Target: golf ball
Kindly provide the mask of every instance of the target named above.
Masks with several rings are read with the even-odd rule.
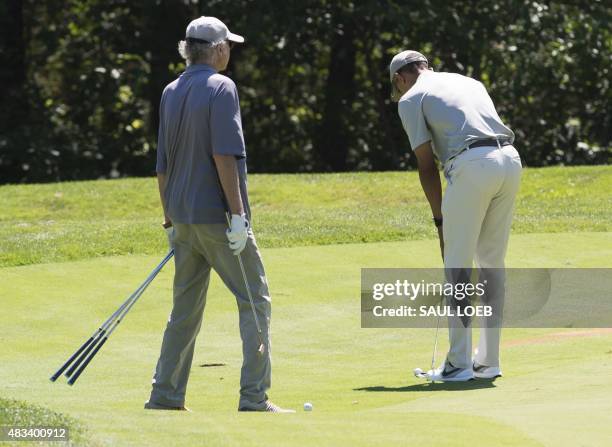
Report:
[[[312,411],[313,407],[312,403],[308,402],[307,402],[305,403],[304,404],[304,411]]]

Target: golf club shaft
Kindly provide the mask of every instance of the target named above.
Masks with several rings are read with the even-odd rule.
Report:
[[[139,291],[140,287],[129,297],[122,304],[97,330],[72,356],[58,369],[50,379],[52,381],[56,381],[59,376],[66,370],[83,351],[87,349],[85,355],[92,349],[91,347],[94,341],[99,338],[100,334],[103,334],[107,328],[121,310],[123,310]]]
[[[141,285],[119,309],[113,313],[111,322],[109,321],[108,325],[100,329],[96,335],[91,341],[87,347],[74,362],[65,374],[66,377],[71,377],[79,366],[87,357],[100,341],[108,337],[108,330],[116,320],[118,316],[121,317],[123,311],[128,308],[129,304],[137,300],[141,293],[145,290],[147,285],[152,281],[152,278],[147,278],[147,281]]]
[[[76,368],[70,377],[67,383],[73,385],[97,353],[106,342],[118,325],[140,297],[146,288],[146,285],[137,296],[136,295],[129,305],[125,309],[114,322],[111,326],[109,331],[104,333],[102,337],[98,339],[97,344],[92,344],[93,350],[89,356],[87,356],[88,352],[85,352],[82,359],[79,359],[79,362],[75,363],[74,368]]]
[[[171,250],[162,261],[149,275],[136,291],[133,292],[122,304],[105,322],[101,328],[106,329],[115,319],[118,314],[122,312],[123,309],[129,305],[129,304],[134,298],[142,289],[147,287],[150,282],[154,279],[165,264],[173,255],[173,250]]]
[[[238,260],[248,297],[255,322],[259,337],[259,341],[263,346],[262,333],[261,328],[252,296],[250,287],[244,266],[242,260],[240,252],[237,256]],[[231,229],[231,223],[230,214],[226,212],[226,217],[228,225]]]
[[[99,342],[102,339],[106,336],[108,329],[116,319],[135,299],[137,299],[159,271],[159,265],[139,287],[106,321],[98,330],[94,336],[83,346],[79,353],[70,359],[74,362],[65,374],[66,378],[72,376],[79,364],[83,362]]]
[[[438,336],[439,331],[440,317],[439,313],[438,312],[437,320],[436,331],[435,330],[434,344],[432,355],[431,366],[431,370],[434,370],[435,366],[435,362],[437,350]]]
[[[436,332],[435,330],[434,345],[432,354],[431,367],[431,368],[432,373],[435,369],[435,365],[437,350],[438,338],[440,322],[440,313],[439,311],[437,317]],[[440,301],[440,305],[444,299],[443,296]],[[432,381],[432,385],[434,383],[433,379]]]
[[[261,354],[265,348],[260,323],[257,315],[248,280],[240,253],[237,256],[245,286],[254,318],[258,334],[260,345],[258,350]],[[224,206],[227,224],[231,232],[231,210],[229,206],[229,203],[225,195],[218,168],[215,165],[221,200]]]
[[[74,362],[65,374],[66,376],[71,378],[81,363],[85,362],[85,367],[98,350],[97,346],[103,344],[110,335],[118,323],[123,317],[127,313],[168,261],[172,258],[174,252],[172,249],[161,262],[151,273],[143,283],[139,287],[111,316],[98,330],[56,373],[52,378],[52,380],[56,379],[72,362]],[[93,353],[88,358],[88,356],[93,349]],[[82,372],[83,368],[78,368]],[[111,327],[110,331],[107,330]]]

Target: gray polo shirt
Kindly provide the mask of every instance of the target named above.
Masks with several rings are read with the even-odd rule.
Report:
[[[191,224],[226,223],[224,202],[212,154],[233,155],[237,160],[240,189],[246,214],[250,218],[246,181],[247,177],[246,162],[246,153],[242,129],[239,101],[236,86],[232,80],[218,73],[209,65],[191,65],[174,81],[166,86],[161,99],[156,172],[166,174],[165,200],[168,215],[173,222]]]
[[[433,141],[433,151],[442,164],[462,151],[470,142],[490,138],[496,138],[513,142],[514,134],[511,129],[504,125],[497,113],[488,92],[481,82],[459,74],[427,71],[419,76],[414,86],[400,98],[398,105],[398,112],[413,149],[428,141]]]

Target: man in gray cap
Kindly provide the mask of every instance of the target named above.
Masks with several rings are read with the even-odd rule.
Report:
[[[429,202],[439,237],[447,278],[452,283],[468,282],[473,260],[479,269],[479,281],[487,285],[483,301],[494,304],[494,315],[484,320],[478,347],[472,359],[471,322],[454,317],[449,318],[450,349],[443,365],[427,372],[427,379],[435,381],[462,381],[478,378],[492,379],[501,375],[499,359],[499,348],[505,277],[503,270],[515,199],[519,187],[521,172],[520,156],[513,146],[514,134],[501,120],[483,83],[468,77],[451,73],[436,73],[429,69],[427,58],[418,52],[407,50],[396,55],[390,65],[390,79],[392,86],[392,99],[398,102],[398,112],[417,159],[420,180],[426,197]],[[434,158],[442,164],[447,181],[447,186],[443,199],[439,172]],[[454,306],[461,306],[460,300],[450,297],[449,301]]]
[[[180,42],[178,50],[187,63],[186,71],[164,89],[161,100],[156,170],[161,200],[170,242],[175,254],[175,268],[173,306],[164,334],[160,355],[152,382],[152,391],[146,409],[185,410],[185,394],[194,352],[195,341],[202,322],[211,269],[215,270],[237,299],[243,354],[238,411],[288,412],[269,401],[266,392],[270,386],[271,374],[269,334],[271,303],[263,264],[250,224],[250,213],[246,182],[246,155],[237,90],[233,80],[218,73],[227,68],[232,44],[244,42],[244,38],[230,32],[225,24],[213,17],[201,17],[188,24],[185,40]]]

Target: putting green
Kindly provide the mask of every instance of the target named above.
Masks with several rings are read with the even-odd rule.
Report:
[[[359,277],[361,267],[440,267],[435,240],[268,249],[263,252],[273,298],[273,387],[269,396],[277,403],[300,410],[294,415],[240,414],[236,411],[241,353],[235,301],[215,277],[212,281],[203,329],[198,340],[187,400],[193,414],[143,411],[170,304],[172,265],[162,272],[75,386],[48,382],[48,377],[145,277],[163,256],[126,256],[0,269],[2,311],[0,315],[0,396],[28,401],[73,416],[88,426],[91,442],[101,445],[164,445],[233,446],[306,445],[355,446],[420,444],[434,446],[473,445],[475,439],[481,445],[576,445],[595,445],[606,445],[612,436],[612,333],[601,330],[509,329],[504,331],[503,365],[505,377],[493,383],[472,382],[461,385],[427,385],[412,377],[412,368],[429,366],[434,329],[360,329]],[[511,239],[507,264],[516,267],[611,267],[612,233],[519,234]],[[305,401],[313,402],[314,412],[306,413],[300,409]],[[447,348],[443,335],[440,352]],[[224,366],[201,367],[210,363]]]

